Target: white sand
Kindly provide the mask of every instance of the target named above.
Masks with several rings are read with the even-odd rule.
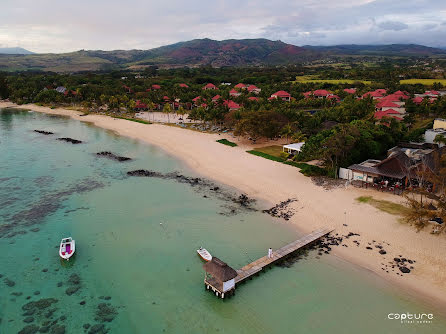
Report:
[[[291,207],[297,211],[290,221],[303,231],[308,232],[321,227],[330,227],[336,229],[335,233],[345,236],[349,232],[359,233],[360,237],[351,238],[347,240],[348,247],[333,247],[333,254],[364,267],[389,280],[400,290],[404,289],[406,294],[422,297],[430,305],[446,307],[446,238],[444,234],[439,236],[432,235],[427,231],[417,232],[413,227],[400,223],[397,217],[381,211],[367,204],[358,203],[355,199],[360,196],[365,195],[392,201],[402,201],[401,197],[372,190],[358,189],[352,187],[327,190],[313,184],[310,178],[303,176],[296,168],[251,155],[245,152],[249,148],[244,144],[234,148],[215,142],[223,137],[216,134],[208,134],[157,124],[148,125],[99,115],[91,115],[80,117],[80,112],[61,109],[51,109],[34,105],[24,105],[20,108],[27,108],[41,112],[71,116],[75,119],[94,123],[97,126],[117,132],[118,134],[145,141],[158,146],[181,159],[203,176],[239,189],[249,196],[264,200],[275,204],[289,198],[299,199]],[[416,260],[415,269],[410,273],[402,277],[391,271],[387,273],[381,269],[382,263],[387,264],[400,254],[407,258]],[[388,254],[384,255],[378,254],[378,249],[369,250],[365,248],[372,240],[388,243],[383,245]],[[10,103],[0,102],[0,107],[14,106]],[[360,242],[359,248],[354,244],[353,239]]]

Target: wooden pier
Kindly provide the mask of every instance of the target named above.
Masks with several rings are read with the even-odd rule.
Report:
[[[266,267],[281,260],[281,259],[321,238],[323,237],[332,231],[332,229],[319,229],[281,248],[274,251],[271,258],[267,256],[262,257],[247,265],[238,270],[237,271],[237,275],[235,278],[235,284],[241,283],[247,279],[260,272]]]
[[[204,285],[206,290],[210,290],[218,297],[224,299],[226,295],[229,297],[235,294],[235,289],[237,284],[241,283],[262,271],[267,267],[282,260],[287,256],[300,249],[310,244],[332,232],[332,229],[319,229],[283,247],[272,252],[272,257],[264,256],[238,270],[233,269],[220,259],[213,257],[211,261],[203,265],[205,272]]]

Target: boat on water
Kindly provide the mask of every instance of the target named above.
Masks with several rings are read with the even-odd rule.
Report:
[[[198,255],[205,261],[208,262],[212,260],[212,255],[204,248],[200,247],[197,251]]]
[[[61,240],[59,251],[59,254],[62,259],[69,260],[70,256],[71,258],[75,252],[75,240],[72,239],[72,237],[68,237]]]

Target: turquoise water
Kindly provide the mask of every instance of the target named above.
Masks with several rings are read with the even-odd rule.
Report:
[[[62,333],[89,333],[84,325],[103,325],[101,332],[118,333],[427,333],[446,333],[446,321],[440,314],[419,302],[400,294],[377,277],[328,255],[316,260],[313,253],[288,268],[275,267],[238,288],[235,297],[222,301],[204,290],[202,263],[194,251],[202,245],[236,268],[264,255],[269,247],[276,248],[299,237],[299,233],[290,225],[261,213],[241,209],[221,196],[169,179],[128,177],[126,171],[143,168],[165,173],[178,171],[185,175],[195,175],[177,160],[159,149],[74,120],[23,111],[1,110],[0,115],[0,275],[0,333],[16,333],[26,326]],[[434,321],[428,324],[404,324],[386,318],[389,312],[434,313]],[[59,261],[58,246],[61,238],[70,235],[76,240],[77,256],[66,266]],[[134,158],[129,162],[119,162],[95,156],[100,150]],[[56,137],[71,137],[85,142],[78,145],[57,141]],[[34,129],[53,131],[54,135],[47,136],[35,133]],[[234,190],[226,189],[224,193],[238,195]],[[80,284],[73,278],[73,274],[79,275]],[[54,298],[48,306],[46,298]]]

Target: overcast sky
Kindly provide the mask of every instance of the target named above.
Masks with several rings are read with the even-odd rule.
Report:
[[[190,0],[74,0],[70,1],[42,0],[1,0],[0,21],[0,47],[11,47],[20,46],[35,52],[64,52],[82,49],[146,49],[196,38],[228,39],[257,38],[261,37],[301,45],[416,43],[431,46],[446,46],[446,0],[269,0],[265,1],[215,0],[206,1]]]

